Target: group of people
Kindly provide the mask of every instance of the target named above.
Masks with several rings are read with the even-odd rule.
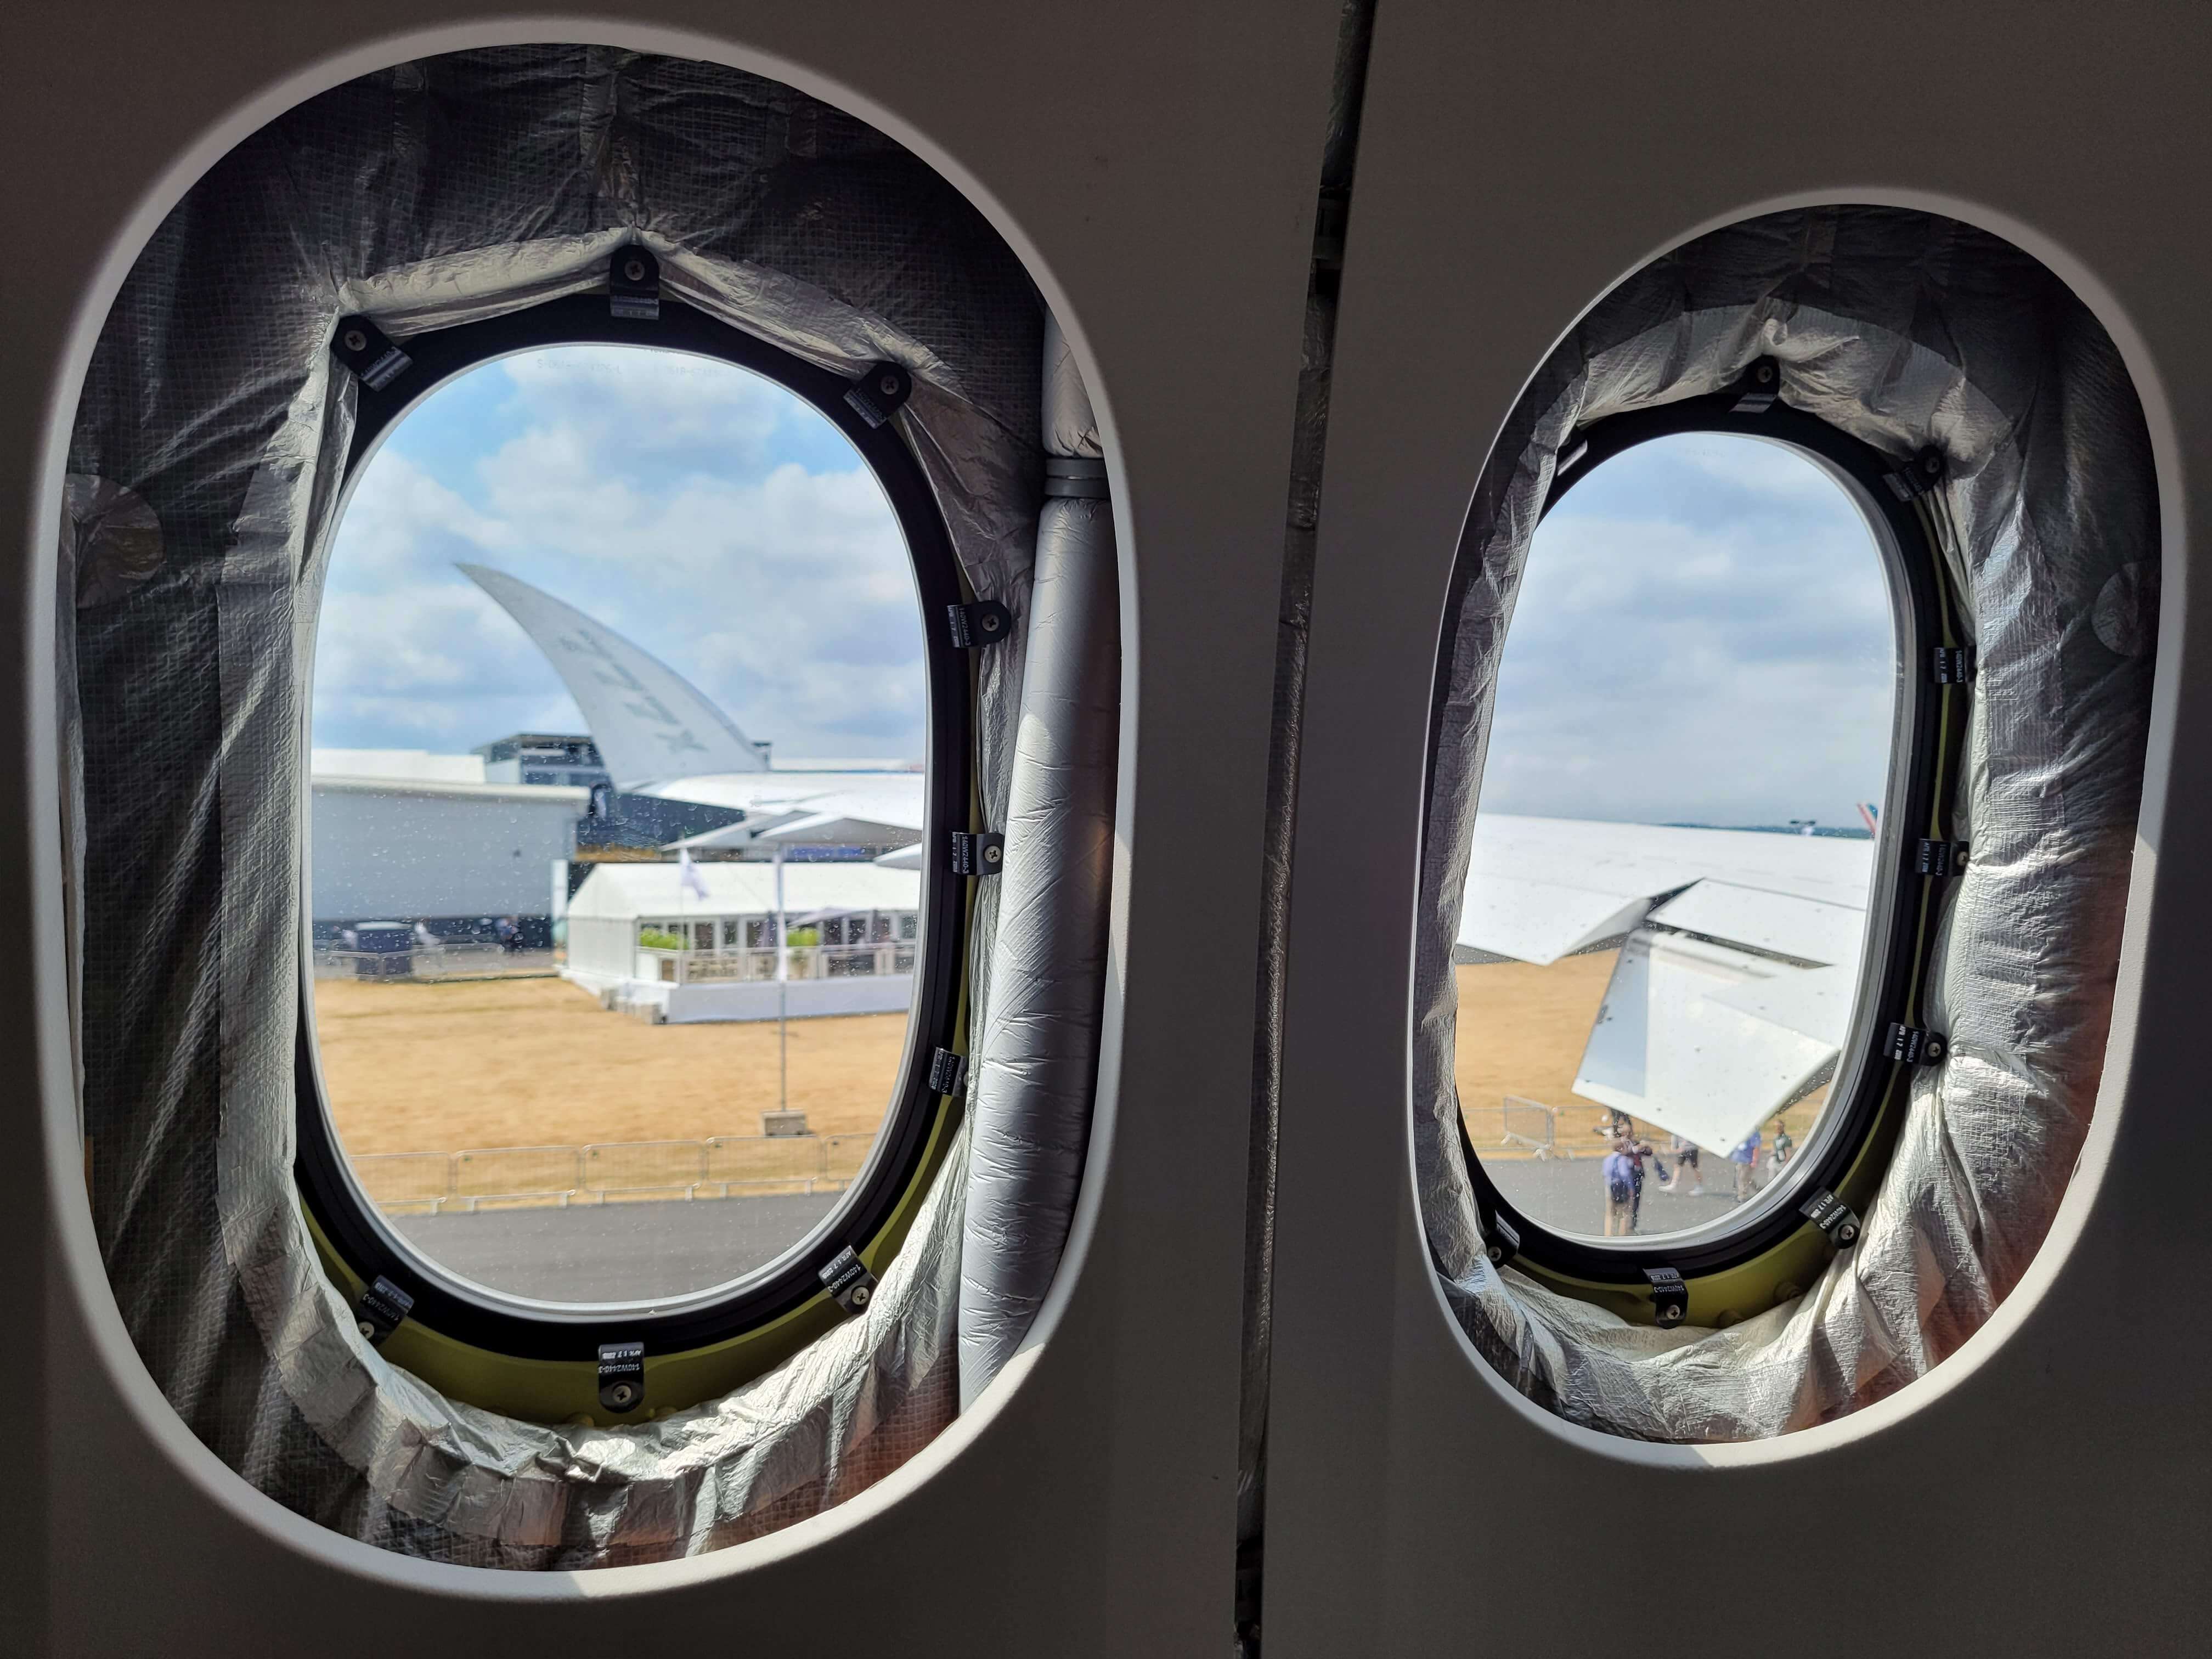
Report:
[[[1627,1237],[1638,1231],[1648,1161],[1657,1189],[1671,1193],[1681,1190],[1687,1181],[1686,1196],[1704,1194],[1700,1147],[1686,1138],[1677,1134],[1671,1140],[1672,1170],[1651,1141],[1643,1137],[1627,1115],[1614,1110],[1601,1128],[1609,1146],[1601,1167],[1605,1198],[1604,1237]],[[1757,1128],[1728,1154],[1735,1203],[1747,1201],[1760,1183],[1755,1176],[1765,1140]],[[1794,1154],[1794,1143],[1782,1118],[1776,1117],[1766,1178],[1771,1180]]]

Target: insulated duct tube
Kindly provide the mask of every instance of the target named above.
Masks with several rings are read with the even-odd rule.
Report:
[[[971,1163],[961,1265],[958,1351],[962,1409],[976,1399],[1019,1346],[1055,1272],[1070,1226],[1086,1152],[1097,1065],[1112,854],[1119,670],[1117,599],[1111,508],[1101,478],[1095,498],[1049,497],[1040,514],[1023,687],[1006,818],[991,1004],[981,1037],[970,1096]],[[1043,436],[1048,456],[1097,459],[1101,453],[1095,417],[1066,341],[1048,319],[1044,345]]]

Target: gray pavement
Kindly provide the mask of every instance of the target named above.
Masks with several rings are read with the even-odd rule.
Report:
[[[423,1254],[465,1278],[509,1294],[558,1301],[639,1301],[670,1297],[720,1284],[767,1262],[802,1237],[839,1201],[841,1193],[634,1202],[589,1206],[526,1208],[391,1218],[390,1224]]]
[[[1575,1159],[1497,1158],[1485,1161],[1484,1168],[1504,1196],[1526,1216],[1557,1230],[1594,1235],[1601,1233],[1605,1210],[1602,1158],[1595,1155]],[[1704,1195],[1692,1196],[1686,1182],[1673,1194],[1661,1189],[1648,1162],[1638,1232],[1648,1236],[1682,1230],[1717,1219],[1735,1209],[1733,1164],[1706,1153],[1702,1161]],[[1666,1161],[1670,1173],[1675,1169],[1671,1158]]]

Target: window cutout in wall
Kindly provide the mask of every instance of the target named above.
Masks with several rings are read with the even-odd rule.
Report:
[[[899,522],[869,465],[808,401],[732,363],[671,351],[575,344],[508,356],[450,379],[395,424],[361,471],[331,545],[315,659],[310,872],[313,1039],[328,1124],[360,1196],[428,1273],[529,1304],[659,1305],[746,1279],[823,1232],[869,1163],[908,1065],[922,929],[923,761],[929,700],[915,569]]]
[[[1456,1079],[1468,1139],[1494,1194],[1523,1219],[1578,1242],[1720,1241],[1788,1202],[1807,1158],[1836,1133],[1828,1104],[1872,1044],[1869,943],[1883,810],[1899,767],[1899,641],[1910,618],[1867,514],[1828,468],[1801,449],[1752,437],[1696,431],[1654,438],[1589,465],[1535,533],[1503,655],[1458,947]]]

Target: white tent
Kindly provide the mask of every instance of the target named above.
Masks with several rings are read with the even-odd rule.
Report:
[[[911,1000],[915,952],[919,947],[920,873],[860,862],[788,863],[781,870],[782,911],[787,929],[812,929],[805,943],[783,952],[784,983],[778,984],[777,869],[767,862],[694,863],[690,872],[706,896],[685,884],[684,866],[675,862],[608,862],[597,865],[569,902],[565,976],[619,1004],[650,1003],[667,1021],[774,1018],[781,1009],[793,1016],[903,1011]]]

